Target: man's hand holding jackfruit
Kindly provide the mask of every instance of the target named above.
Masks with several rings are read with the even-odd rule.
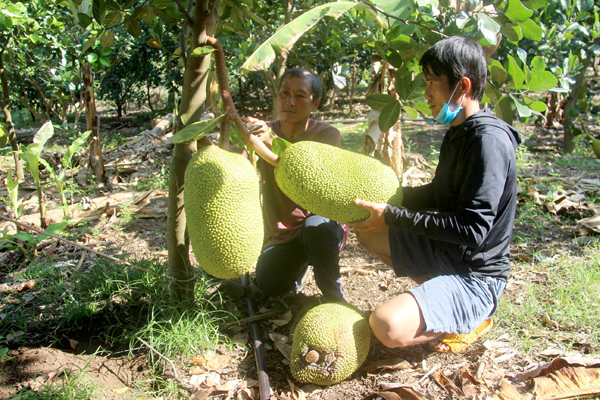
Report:
[[[387,204],[381,203],[374,203],[359,199],[355,199],[355,204],[360,207],[370,210],[370,216],[366,219],[362,221],[353,223],[348,223],[347,225],[359,232],[373,233],[385,230],[387,226],[385,222],[384,214]]]

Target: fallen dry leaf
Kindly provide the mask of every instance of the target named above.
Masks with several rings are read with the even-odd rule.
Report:
[[[421,395],[415,390],[412,387],[404,385],[396,386],[392,387],[386,384],[387,387],[385,391],[377,391],[373,393],[377,395],[382,397],[386,400],[426,400],[426,398]]]
[[[279,319],[274,319],[269,321],[276,327],[284,326],[290,322],[292,318],[292,314],[291,310],[289,310]]]
[[[451,395],[455,395],[460,397],[464,397],[465,395],[461,389],[447,376],[440,370],[432,372],[431,376],[437,383]]]
[[[209,353],[203,356],[204,357],[193,358],[192,361],[194,365],[198,365],[209,371],[215,371],[223,368],[230,364],[230,357],[226,355],[221,355]]]
[[[190,400],[204,400],[208,398],[214,391],[214,387],[210,387],[208,388],[204,388],[194,393],[190,396]]]
[[[600,214],[579,220],[577,223],[577,235],[584,236],[582,235],[587,235],[595,233],[600,233]]]
[[[600,368],[591,368],[566,366],[550,373],[546,376],[540,376],[533,378],[535,386],[534,391],[537,400],[543,400],[550,399],[555,400],[564,399],[592,397],[596,395],[600,395]]]
[[[289,361],[291,361],[291,353],[292,347],[289,343],[289,337],[278,333],[269,333],[268,335],[274,343],[276,347],[285,358]]]
[[[364,365],[362,369],[368,373],[373,373],[377,371],[390,370],[411,369],[412,367],[409,362],[402,358],[398,357],[394,357],[367,364]]]

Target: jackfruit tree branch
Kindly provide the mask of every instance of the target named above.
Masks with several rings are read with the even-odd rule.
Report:
[[[274,153],[258,138],[250,133],[245,124],[241,119],[234,105],[227,79],[227,72],[225,64],[225,56],[220,42],[216,38],[210,37],[206,37],[206,44],[215,49],[214,55],[216,67],[216,74],[226,115],[231,118],[242,135],[247,144],[251,148],[262,158],[271,165],[276,166],[279,164],[279,157]]]

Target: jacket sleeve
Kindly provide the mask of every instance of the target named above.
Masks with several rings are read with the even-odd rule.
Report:
[[[416,210],[433,211],[438,209],[435,199],[435,196],[433,184],[431,183],[425,185],[414,187],[403,187],[403,195],[402,206],[410,210]]]
[[[494,135],[477,135],[475,139],[466,145],[461,171],[456,171],[457,176],[463,177],[458,196],[458,206],[455,211],[434,213],[418,210],[388,206],[385,212],[385,221],[390,226],[405,228],[414,233],[424,235],[432,239],[473,248],[479,247],[487,236],[492,226],[506,184],[511,155],[511,150],[506,143]]]

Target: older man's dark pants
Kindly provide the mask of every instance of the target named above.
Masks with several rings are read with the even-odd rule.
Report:
[[[301,288],[301,281],[309,265],[313,266],[314,277],[318,287],[326,300],[331,301],[346,301],[341,286],[339,260],[339,252],[343,243],[344,231],[341,224],[320,216],[313,215],[306,219],[301,229],[300,237],[286,243],[274,245],[264,249],[258,260],[256,270],[256,284],[266,296],[275,297],[282,295],[290,291]]]

